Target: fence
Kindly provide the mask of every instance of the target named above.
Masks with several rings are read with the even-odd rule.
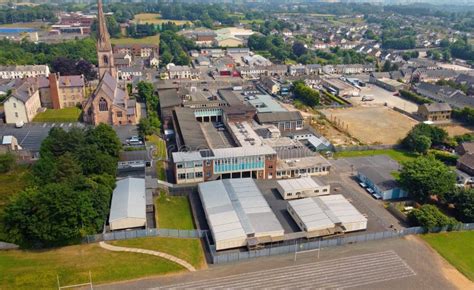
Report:
[[[387,231],[363,234],[344,237],[340,237],[331,239],[306,241],[303,239],[293,241],[291,244],[272,246],[271,244],[260,250],[248,251],[216,252],[214,245],[211,245],[207,236],[207,231],[204,235],[204,238],[210,251],[213,264],[220,264],[245,260],[261,257],[272,256],[325,248],[350,244],[401,237],[409,235],[426,233],[425,229],[421,227],[414,227],[410,228],[407,228],[400,231]],[[440,232],[466,230],[474,230],[474,224],[461,224],[451,229],[446,228],[436,228],[431,230],[430,232]]]
[[[93,243],[103,241],[123,240],[130,239],[145,237],[153,237],[158,236],[162,237],[185,238],[202,238],[205,231],[201,230],[188,230],[166,229],[158,229],[154,228],[152,229],[130,230],[118,231],[107,233],[85,236],[82,242],[85,243]]]

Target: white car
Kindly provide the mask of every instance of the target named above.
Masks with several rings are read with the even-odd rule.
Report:
[[[374,194],[376,192],[374,190],[370,188],[366,188],[367,192],[371,194]]]
[[[141,138],[137,136],[133,136],[127,139],[127,143],[130,145],[143,145],[143,142]]]
[[[382,197],[376,193],[372,194],[373,198],[377,199],[378,200],[382,199]]]
[[[23,121],[19,121],[15,123],[15,127],[18,128],[22,128],[24,126],[24,122]]]
[[[359,184],[362,188],[366,188],[367,186],[365,183],[361,182]]]

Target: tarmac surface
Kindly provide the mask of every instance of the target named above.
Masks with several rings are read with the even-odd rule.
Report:
[[[345,288],[362,289],[456,289],[454,282],[448,280],[442,268],[440,256],[416,238],[410,237],[368,242],[322,249],[318,259],[317,252],[301,252],[297,255],[296,262],[293,254],[254,259],[243,262],[219,265],[210,265],[208,269],[190,273],[181,273],[106,285],[94,285],[96,289],[194,289],[207,288],[218,289],[222,288],[231,289],[260,289],[264,288],[297,289],[301,288],[322,289],[341,289]]]

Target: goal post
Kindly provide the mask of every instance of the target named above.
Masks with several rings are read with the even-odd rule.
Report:
[[[297,255],[299,254],[303,254],[307,253],[316,252],[317,254],[317,259],[321,258],[320,257],[321,244],[321,240],[319,240],[318,243],[318,248],[309,250],[304,250],[298,251],[298,243],[296,242],[294,257],[294,261],[298,260],[297,259]],[[301,249],[303,246],[301,243],[300,245]]]
[[[89,289],[93,290],[93,285],[91,276],[91,272],[89,270],[89,282],[85,283],[71,285],[67,285],[61,286],[59,276],[58,274],[57,277],[58,290],[75,288],[84,287],[88,286]]]

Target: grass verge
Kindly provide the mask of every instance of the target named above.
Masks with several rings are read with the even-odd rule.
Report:
[[[353,151],[348,151],[336,152],[334,155],[335,158],[361,157],[365,157],[379,155],[386,155],[399,162],[407,162],[415,159],[419,156],[413,153],[402,150],[396,149],[385,149],[381,150],[375,150]]]
[[[157,159],[155,163],[157,174],[158,179],[161,180],[165,181],[166,179],[165,166],[165,161],[167,153],[166,152],[166,142],[158,136],[156,135],[151,135],[146,137],[147,141],[153,144],[153,145],[156,149],[154,152],[153,156],[156,160]]]
[[[74,107],[69,107],[71,108],[57,109],[48,109],[44,112],[38,113],[35,117],[33,121],[34,122],[77,122],[79,119],[81,112],[80,108]]]
[[[62,286],[88,282],[89,270],[94,284],[133,279],[149,276],[169,273],[184,270],[184,268],[170,261],[158,257],[135,253],[113,252],[102,249],[98,244],[78,245],[49,250],[35,251],[14,250],[10,251],[0,251],[0,289],[50,289],[57,288],[57,275]]]
[[[163,193],[161,193],[159,197],[156,197],[155,201],[156,217],[159,228],[172,229],[176,229],[189,230],[194,228],[193,218],[190,205],[187,197],[179,197],[169,196]]]
[[[421,237],[442,256],[469,279],[474,282],[474,255],[471,253],[474,253],[474,231],[467,231],[463,232],[454,232],[430,234],[422,235]]]
[[[205,265],[203,252],[200,241],[199,239],[166,238],[160,237],[148,237],[144,238],[141,238],[109,242],[110,244],[118,246],[136,248],[158,251],[170,254],[186,261],[191,264],[197,269],[201,268]]]

